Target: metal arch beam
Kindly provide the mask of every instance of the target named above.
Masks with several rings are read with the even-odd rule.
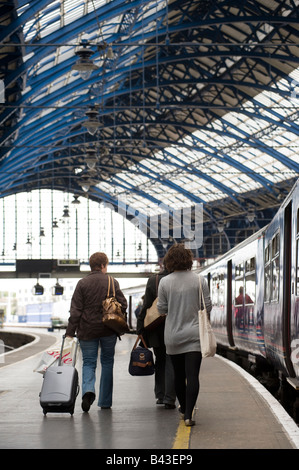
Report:
[[[242,130],[238,127],[230,123],[229,125],[238,132],[242,134],[247,138],[249,143],[255,142],[253,143],[260,149],[261,149],[267,154],[271,156],[277,160],[279,162],[283,163],[285,166],[294,171],[299,171],[299,164],[297,164],[281,153],[270,147],[261,142],[259,139],[257,139],[253,136]],[[240,139],[235,139],[238,140]]]
[[[145,170],[145,176],[156,181],[158,181],[162,184],[164,184],[169,187],[176,190],[179,194],[183,194],[194,203],[202,204],[206,203],[202,199],[194,195],[185,189],[184,188],[180,188],[177,184],[170,181],[169,180],[162,177],[157,172],[153,170],[149,170],[146,166],[139,162],[138,166],[139,166]],[[211,214],[208,215],[212,218]]]
[[[240,202],[236,198],[233,192],[232,192],[224,185],[218,182],[209,176],[204,173],[200,172],[192,166],[189,162],[184,170],[190,173],[196,173],[198,177],[203,179],[211,183],[230,197],[240,206]],[[42,154],[39,151],[39,162],[35,162],[34,169],[40,168],[46,165],[50,165],[55,163],[60,157],[55,158],[54,156],[49,160],[50,155],[47,151],[48,161],[45,161]],[[200,147],[196,148],[193,146],[189,146],[186,144],[179,144],[179,146],[192,150],[196,150],[201,151],[202,149]],[[161,142],[161,147],[160,151],[165,155],[167,153],[163,147],[167,142],[165,141],[158,141]],[[76,158],[76,154],[71,154],[68,156],[63,156],[64,160]],[[168,160],[165,162],[170,165],[178,168],[182,168],[182,167]],[[18,165],[23,169],[23,161],[18,161]],[[118,170],[121,171],[125,170],[129,171],[130,170],[119,166]],[[179,158],[169,153],[172,157],[177,159],[178,161],[183,162]],[[133,156],[134,158],[139,157],[135,153]],[[58,150],[56,148],[52,150],[53,153]],[[132,157],[132,155],[128,153],[128,158]],[[104,165],[108,169],[109,171],[109,165]],[[141,174],[141,172],[136,171],[136,174]],[[111,167],[114,170],[118,168]],[[49,171],[49,169],[46,169],[45,172]],[[152,142],[156,144],[156,140]],[[134,161],[137,166],[138,169],[138,164]],[[81,145],[81,142],[76,145]],[[154,156],[152,160],[155,160]],[[147,176],[145,175],[142,173],[143,176]],[[149,157],[145,157],[148,159]],[[139,156],[142,157],[142,155]],[[163,161],[160,162],[163,163]]]
[[[159,34],[164,35],[165,33],[166,32],[162,30],[160,34],[160,30],[159,33]],[[182,30],[185,29],[186,25],[183,25],[182,28]],[[169,28],[170,34],[171,32],[171,28]],[[207,53],[209,54],[204,54],[208,56],[211,54]],[[156,31],[152,32],[152,37],[154,32],[155,34],[155,32]],[[283,59],[286,59],[284,58],[286,57],[282,56]],[[189,60],[190,60],[190,58],[188,59],[188,58],[187,56],[187,60]],[[219,53],[215,54],[218,55],[219,55]],[[162,9],[160,12],[161,14]],[[183,59],[178,59],[181,60]],[[222,54],[221,52],[220,54]],[[246,52],[245,53],[246,55]],[[249,55],[250,57],[250,54]],[[296,58],[295,59],[296,61]],[[74,62],[74,59],[73,60]]]
[[[168,154],[172,158],[185,165],[185,168],[181,165],[170,162],[167,159],[167,164],[174,165],[174,166],[191,174],[194,174],[198,177],[207,181],[223,193],[228,195],[228,197],[232,199],[238,206],[244,209],[243,205],[240,202],[235,196],[235,193],[227,186],[219,182],[215,179],[204,173],[195,168],[192,163],[187,163],[185,162],[177,156],[170,152],[163,149],[161,153]]]
[[[171,84],[179,85],[193,83],[194,79],[192,81],[188,80],[184,80],[176,81],[175,83],[171,82],[166,83],[158,82],[160,87],[168,86]],[[51,115],[46,115],[46,122],[50,120],[52,122],[56,115],[56,119],[58,119],[59,114],[63,117],[65,113],[64,110],[58,111],[57,110]],[[133,91],[137,91],[137,89],[140,91],[145,88],[151,88],[155,86],[154,84],[149,84],[145,87],[141,87],[141,84],[138,88],[134,87]],[[126,90],[122,89],[119,93],[113,93],[117,95],[123,95],[127,94],[129,90],[127,88]],[[238,86],[244,86],[247,85],[243,83],[238,85],[236,83],[230,82],[231,85]],[[89,100],[89,105],[92,105],[96,100]],[[53,100],[59,99],[59,97],[52,97]],[[248,83],[248,87],[249,85],[252,89],[252,83]],[[30,127],[32,127],[34,132],[35,132],[33,123]],[[29,132],[31,128],[27,128],[26,131]],[[39,127],[44,124],[39,122]],[[223,82],[219,81],[219,84],[224,84]],[[267,89],[267,87],[263,87],[260,85],[263,89]],[[106,99],[108,99],[110,94],[108,94]],[[203,82],[207,83],[208,79]],[[18,128],[16,125],[15,132]],[[289,96],[289,93],[285,92],[288,96]],[[32,118],[32,115],[28,116],[28,117]],[[269,87],[269,90],[274,90]],[[87,102],[85,106],[88,106]],[[219,119],[219,116],[215,116]],[[19,124],[22,126],[22,123]],[[77,122],[80,123],[80,121]]]
[[[288,98],[290,96],[288,91],[276,89],[274,91],[272,87],[259,84],[255,84],[251,82],[242,82],[242,83],[231,80],[216,79],[211,76],[204,70],[202,75],[208,75],[206,79],[190,79],[178,80],[177,77],[172,81],[163,82],[159,79],[159,86],[163,87],[175,84],[180,84],[200,83],[210,85],[210,84],[233,87],[237,88],[245,86],[262,90],[266,90],[277,93]],[[65,86],[62,93],[60,90],[34,103],[37,107],[50,106],[59,100],[63,99],[66,93],[70,94],[98,82],[98,75],[94,75],[89,80],[84,82],[79,79],[72,83],[69,92]],[[118,68],[117,72],[118,76],[124,74],[124,76],[131,72],[146,69],[150,69],[156,65],[156,60],[152,59],[142,64],[138,62],[133,65],[128,65]],[[51,74],[47,73],[44,80],[40,80],[40,85],[44,86],[50,83],[61,75],[66,66],[71,66],[71,59],[62,65],[56,66],[58,71]],[[162,65],[169,62],[176,63],[182,61],[183,56],[171,56],[167,58],[159,58],[159,64]],[[129,88],[123,88],[117,92],[117,96],[138,91],[141,91],[141,85]],[[152,81],[145,86],[142,83],[142,89],[147,89],[156,87],[156,81]],[[32,91],[27,93],[18,104],[20,106],[27,101],[32,93]],[[115,75],[115,71],[108,71],[105,75],[107,82],[111,75]],[[184,56],[184,61],[192,61],[193,54],[190,56]],[[33,111],[27,115],[31,119],[36,111]],[[104,96],[106,101],[111,97],[111,93]],[[36,87],[34,93],[37,93],[40,88]]]
[[[0,43],[4,44],[3,43],[9,39],[12,34],[16,32],[19,28],[33,17],[37,13],[41,10],[45,8],[48,4],[53,3],[53,0],[36,0],[30,2],[30,6],[8,26],[4,28],[0,33]]]
[[[53,115],[51,118],[49,115],[45,118],[48,120],[44,123],[46,124],[47,121],[52,122],[53,118]],[[32,132],[34,132],[37,130],[33,128],[37,126],[32,125],[29,127],[32,127]],[[27,133],[27,137],[29,138],[28,134],[29,134],[30,129],[26,129]],[[63,111],[60,111],[59,113],[62,117],[63,115]],[[81,121],[82,123],[82,120],[78,120],[78,125]],[[68,126],[71,125],[66,123],[67,127]],[[39,128],[41,123],[39,121]],[[219,119],[220,119],[217,115],[216,117]],[[58,119],[58,116],[55,118]],[[14,129],[17,130],[17,129],[18,128]],[[55,125],[54,123],[53,126]]]
[[[230,157],[224,153],[224,158],[219,158],[219,153],[223,153],[217,149],[217,153],[212,153],[213,156],[221,161],[225,161],[229,165],[236,168],[245,174],[249,173],[247,167],[241,164]],[[241,142],[248,143],[248,140],[246,139],[231,133],[226,130],[222,130],[204,127],[201,127],[201,130],[207,132],[214,132],[221,135],[226,135],[236,140]],[[269,190],[269,185],[271,185],[271,182],[265,178],[260,176],[253,172],[252,178],[258,181]],[[7,171],[14,167],[14,163],[10,158],[10,161],[3,164],[2,169],[3,171]],[[155,124],[165,125],[170,124],[175,127],[184,127],[180,124],[176,125],[175,123],[171,122],[160,122],[162,123],[156,121]],[[152,124],[152,122],[141,121],[139,122],[132,121],[130,125],[143,124]],[[196,137],[192,134],[191,138],[198,141],[202,144],[207,145],[207,143]],[[18,161],[18,165],[20,164],[24,164],[24,161],[29,160],[28,155],[27,156]],[[194,125],[188,124],[188,128],[194,128],[194,130],[198,130],[198,127]],[[129,125],[126,123],[114,123],[119,127],[123,125]],[[294,163],[293,168],[294,166],[295,171],[298,171],[298,166]],[[201,149],[202,152],[211,154],[211,153],[202,148]],[[47,138],[50,136],[48,131]]]
[[[184,190],[174,183],[165,178],[161,178],[159,174],[151,169],[149,174],[149,171],[144,165],[140,165],[145,169],[144,173],[138,170],[126,170],[128,171],[159,182],[171,188],[176,190],[179,194],[183,194],[194,203],[200,203],[204,204],[205,202],[188,191]],[[14,175],[14,178],[8,181],[6,188],[5,187],[6,193],[10,187],[10,192],[17,189],[20,186]],[[155,203],[161,204],[164,202],[157,199],[153,198],[149,195],[139,190],[133,189],[133,192]],[[110,181],[106,181],[108,185],[115,184],[119,186],[121,185],[117,180],[124,181],[119,175],[115,175],[117,176],[112,177]],[[211,213],[204,209],[209,218],[214,219]],[[31,176],[24,168],[24,172],[27,178]],[[33,175],[39,166],[38,164],[32,172],[31,175]],[[56,177],[57,179],[63,176],[58,174]],[[107,168],[108,164],[103,167]],[[51,169],[48,169],[47,172],[51,171]],[[42,175],[40,175],[41,181],[42,179]],[[64,177],[68,178],[68,174]],[[125,189],[129,189],[128,188],[124,186]],[[17,177],[20,178],[21,174]],[[22,180],[22,186],[24,183]],[[41,162],[40,166],[42,166]]]
[[[31,116],[31,113],[28,113],[28,118],[32,117]],[[55,97],[52,97],[53,103],[55,101]],[[17,126],[15,130],[19,129],[18,128]],[[252,83],[250,84],[251,86],[252,88]],[[245,84],[243,83],[242,83],[243,85]],[[150,64],[149,65],[150,67]]]
[[[158,65],[187,62],[193,61],[195,59],[217,57],[231,57],[231,55],[238,56],[243,59],[250,58],[269,58],[269,54],[243,51],[237,52],[229,50],[230,51],[219,51],[200,53],[201,52],[188,53],[177,55],[170,55],[159,57],[158,61]],[[61,63],[57,64],[50,73],[48,70],[40,74],[36,77],[30,78],[30,83],[34,89],[26,93],[22,99],[22,102],[26,102],[32,94],[37,94],[40,89],[66,73],[65,69],[70,68],[74,63],[74,56]],[[145,69],[149,68],[149,69],[157,64],[157,58],[142,62],[138,61],[133,64],[126,66],[121,69],[122,73],[127,73],[129,71],[136,71],[143,68]],[[283,54],[271,53],[271,60],[276,60],[285,61],[286,57]],[[131,53],[124,56],[123,59],[124,62],[126,57],[137,56],[139,52],[143,50],[144,46],[140,46]],[[293,56],[288,58],[288,60],[299,64],[299,57]],[[206,70],[202,69],[203,75],[208,75],[210,79],[211,77]],[[157,44],[157,48],[161,49],[168,46]],[[84,85],[91,83],[93,79],[89,79],[84,82]],[[97,59],[97,54],[95,54],[93,59]],[[191,48],[192,44],[187,46]],[[198,47],[196,44],[192,47]],[[179,47],[183,48],[184,44]],[[40,105],[43,104],[41,100]],[[121,45],[121,41],[118,45]]]
[[[135,186],[127,181],[124,181],[124,180],[121,176],[117,175],[113,177],[113,184],[113,185],[117,186],[127,191],[129,190],[130,192],[142,197],[158,205],[162,205],[163,203],[164,202],[157,198],[152,196],[145,192],[139,189],[137,190]]]
[[[243,172],[248,173],[247,168],[237,162],[227,155],[225,155],[223,160],[221,157],[221,161],[225,161],[229,165],[235,167]],[[266,179],[261,177],[254,172],[252,177],[256,180],[260,180],[258,181],[269,189],[270,181]],[[8,170],[14,167],[14,163],[10,161],[11,162],[7,162],[9,167],[5,168],[8,165],[3,165],[3,170]],[[213,156],[219,159],[219,157],[217,154],[208,152],[202,148],[200,150],[205,153]],[[210,131],[219,133],[223,135],[223,131],[220,132],[219,129],[215,130],[207,128],[209,129],[201,129],[210,132]],[[237,138],[234,134],[232,135],[227,132],[224,133],[235,139]],[[17,162],[19,165],[24,163],[24,159],[22,159]],[[247,143],[247,141],[243,139],[236,139],[243,141]],[[207,145],[206,142],[200,141],[202,144]],[[299,171],[298,170],[298,166],[295,165],[295,170]],[[135,122],[131,124],[136,124]],[[195,139],[198,140],[200,139]]]
[[[138,210],[135,210],[135,214],[132,214],[132,209],[134,212],[134,208],[126,204],[125,207],[121,207],[121,215],[124,216],[124,212],[127,220],[131,222],[136,220],[136,212],[138,212],[138,218],[142,220],[142,223],[146,226],[147,234],[150,234],[150,229],[149,218]],[[114,209],[118,208],[118,199],[116,202],[116,199],[111,197],[107,197],[107,194],[100,190],[99,188],[95,187],[93,192],[90,197],[98,202],[103,201],[107,202],[112,205]],[[147,236],[149,238],[155,247],[156,250],[159,257],[163,256],[163,250],[162,241],[161,237],[155,237],[155,238]],[[98,199],[95,198],[98,197]]]
[[[132,0],[129,4],[124,0],[112,0],[114,1],[96,9],[96,15],[92,12],[78,19],[66,26],[52,33],[41,39],[35,46],[40,46],[41,48],[37,54],[36,54],[21,67],[16,71],[11,73],[6,82],[6,86],[7,86],[43,58],[43,57],[56,50],[58,40],[62,39],[62,46],[70,40],[77,37],[82,31],[82,27],[84,27],[84,31],[86,32],[93,28],[97,30],[97,16],[101,17],[101,21],[107,20],[138,7],[151,2],[151,0]],[[161,15],[165,8],[159,12],[161,17]],[[149,20],[148,18],[144,22],[145,25]],[[53,42],[54,46],[48,46]]]

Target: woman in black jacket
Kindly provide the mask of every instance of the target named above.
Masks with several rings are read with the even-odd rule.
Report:
[[[148,347],[152,347],[155,355],[155,385],[154,390],[157,404],[164,404],[166,409],[174,409],[176,397],[174,383],[174,373],[172,364],[170,358],[166,353],[166,349],[164,341],[164,322],[152,330],[144,330],[144,319],[146,314],[146,310],[151,307],[158,294],[158,286],[160,279],[169,273],[165,270],[160,273],[148,279],[142,309],[137,319],[137,333],[142,335]]]

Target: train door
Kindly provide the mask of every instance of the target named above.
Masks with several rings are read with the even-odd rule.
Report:
[[[227,295],[226,300],[227,322],[227,333],[229,344],[232,347],[236,346],[234,344],[232,329],[232,323],[233,325],[232,316],[232,260],[229,260],[227,264]]]
[[[292,378],[295,374],[291,360],[291,334],[290,330],[291,326],[291,277],[292,255],[292,200],[286,207],[284,213],[284,236],[283,251],[284,255],[283,274],[283,300],[282,304],[283,312],[283,348],[285,352],[285,361],[288,372]]]

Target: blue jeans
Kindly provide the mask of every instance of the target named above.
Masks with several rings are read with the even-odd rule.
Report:
[[[101,363],[101,373],[98,406],[103,407],[112,407],[113,379],[113,368],[114,362],[115,346],[117,339],[117,335],[112,335],[110,336],[102,337],[91,340],[80,340],[80,345],[82,352],[83,359],[82,382],[82,397],[87,392],[93,392],[95,395],[95,386],[98,351],[99,345],[101,349],[100,359]]]

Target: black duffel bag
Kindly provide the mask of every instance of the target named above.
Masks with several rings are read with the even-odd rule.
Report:
[[[139,335],[131,352],[129,367],[129,371],[130,375],[135,376],[140,376],[153,375],[155,371],[153,355],[152,351],[148,349],[142,335]],[[137,346],[138,341],[141,341],[144,346]]]

